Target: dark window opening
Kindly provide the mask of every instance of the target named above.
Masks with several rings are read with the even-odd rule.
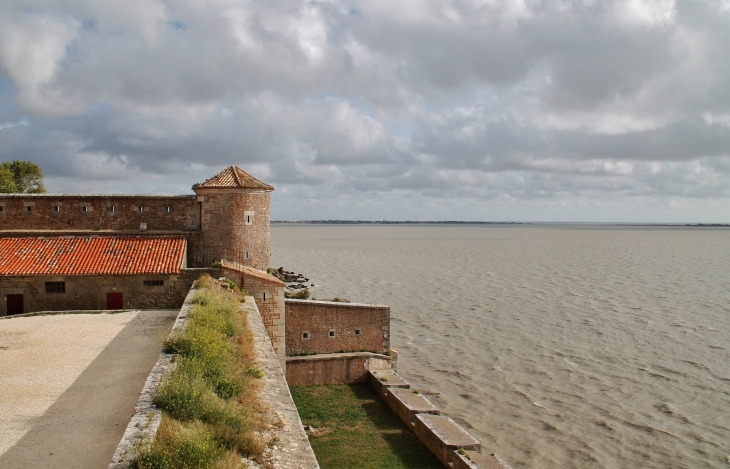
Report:
[[[4,207],[2,206],[0,206],[0,212],[4,211]]]
[[[139,206],[138,209],[139,212],[144,212],[145,210],[143,206]]]
[[[171,213],[172,209],[172,207],[171,206],[167,206],[166,208],[165,206],[165,212],[170,213]]]
[[[81,212],[87,212],[89,211],[89,207],[87,206],[82,206],[81,210],[83,211]]]
[[[301,337],[306,340],[307,339],[309,339],[309,332],[302,332]]]
[[[246,222],[250,224],[250,216],[247,216]]]
[[[59,212],[61,211],[61,207],[59,206],[53,206],[52,208],[53,212]]]
[[[164,281],[162,280],[144,280],[143,283],[144,286],[164,286]]]
[[[355,335],[356,337],[360,337],[361,335],[361,331],[360,329],[356,329],[355,331]]]
[[[263,293],[263,301],[266,301],[266,293]]]
[[[329,331],[329,336],[330,338],[334,338],[336,335],[336,333],[334,329]]]
[[[105,209],[109,212],[114,212],[116,211],[116,207],[114,206],[109,206]]]
[[[26,212],[31,212],[33,208],[32,206],[26,206],[25,209]]]
[[[65,293],[65,282],[45,282],[45,289],[46,293]]]

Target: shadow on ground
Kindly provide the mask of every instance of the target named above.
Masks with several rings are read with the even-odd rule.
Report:
[[[147,377],[160,355],[163,330],[169,331],[178,311],[142,311],[124,327],[66,391],[58,398],[44,414],[33,422],[30,430],[12,447],[0,456],[0,467],[32,469],[39,468],[90,469],[107,467],[126,428]]]

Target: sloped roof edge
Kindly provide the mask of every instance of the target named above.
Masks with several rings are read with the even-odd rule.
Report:
[[[254,190],[273,191],[274,187],[261,181],[234,165],[231,165],[212,177],[201,183],[195,184],[192,190],[209,188],[214,189],[241,189]]]

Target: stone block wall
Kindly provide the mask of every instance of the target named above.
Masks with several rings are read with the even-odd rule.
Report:
[[[46,276],[0,277],[0,316],[5,316],[7,312],[6,295],[11,294],[23,294],[24,312],[79,310],[102,310],[107,308],[107,293],[123,293],[123,309],[178,309],[183,303],[186,295],[194,281],[205,272],[213,276],[221,275],[218,269],[182,269],[179,275],[88,276]],[[46,293],[45,282],[65,282],[65,293]],[[164,282],[162,286],[144,286],[144,280],[160,280]]]
[[[199,224],[199,211],[195,195],[170,196],[154,195],[126,195],[2,194],[0,198],[0,230],[111,230],[140,231],[140,223],[145,223],[148,230],[156,231],[163,230],[170,231],[198,230]]]
[[[390,310],[389,306],[363,304],[300,300],[286,300],[286,351],[288,356],[300,355],[366,351],[387,354],[390,350]]]

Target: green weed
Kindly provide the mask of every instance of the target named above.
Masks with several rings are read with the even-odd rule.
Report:
[[[141,469],[194,468],[219,468],[235,467],[241,455],[257,456],[265,447],[254,433],[258,421],[250,416],[260,407],[246,380],[252,369],[259,370],[253,363],[253,342],[240,309],[241,294],[222,289],[210,276],[205,276],[198,281],[199,290],[194,296],[189,320],[183,333],[165,340],[165,349],[176,354],[176,368],[160,387],[153,401],[163,412],[164,432],[162,426],[150,450],[140,455],[134,463]]]

